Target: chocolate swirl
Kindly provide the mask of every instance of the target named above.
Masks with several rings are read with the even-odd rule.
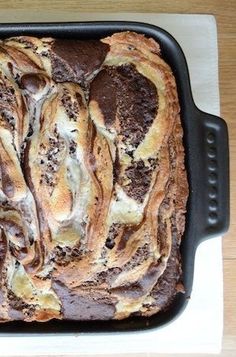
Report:
[[[3,40],[0,45],[0,231],[0,321],[16,320],[35,321],[45,321],[53,318],[83,320],[93,320],[122,319],[132,315],[148,316],[167,308],[176,294],[183,289],[181,282],[181,262],[179,247],[184,229],[184,217],[188,188],[184,163],[184,152],[182,142],[182,131],[175,80],[169,66],[161,59],[159,45],[153,40],[134,33],[123,32],[98,41],[40,39],[24,36]]]

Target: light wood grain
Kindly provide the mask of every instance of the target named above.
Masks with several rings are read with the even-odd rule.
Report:
[[[224,286],[225,318],[224,329],[223,350],[220,356],[225,357],[236,357],[236,182],[235,178],[236,174],[236,73],[236,0],[204,0],[200,1],[192,0],[178,0],[174,1],[152,0],[125,0],[121,1],[109,0],[94,0],[78,1],[74,0],[52,1],[45,0],[37,1],[28,0],[24,1],[16,0],[0,0],[0,10],[14,9],[23,10],[56,10],[86,12],[148,12],[171,13],[203,13],[215,15],[218,27],[219,49],[220,85],[221,105],[221,114],[228,124],[230,144],[231,188],[231,224],[229,232],[225,235],[223,247],[224,267]],[[146,356],[135,354],[128,357],[141,356]],[[40,11],[38,11],[38,21],[40,21]],[[154,356],[153,354],[148,354],[149,357]],[[114,355],[114,357],[118,357],[122,355]],[[197,357],[197,355],[190,356]]]

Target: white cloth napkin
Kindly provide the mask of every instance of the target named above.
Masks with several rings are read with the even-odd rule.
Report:
[[[194,281],[192,295],[187,307],[181,316],[167,326],[146,332],[107,334],[80,334],[65,336],[56,336],[32,337],[28,336],[8,337],[0,336],[0,355],[56,355],[71,354],[82,355],[89,354],[138,353],[219,353],[221,349],[221,344],[223,325],[223,287],[221,237],[203,242],[198,248],[195,263]],[[218,59],[216,22],[213,16],[203,15],[185,15],[120,13],[116,14],[88,14],[60,12],[30,13],[1,11],[0,22],[35,21],[75,21],[98,20],[129,20],[145,22],[160,26],[170,32],[177,40],[183,48],[189,67],[194,99],[199,108],[210,113],[219,115]]]

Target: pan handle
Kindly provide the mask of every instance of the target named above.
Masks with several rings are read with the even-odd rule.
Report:
[[[191,231],[195,231],[195,238],[198,243],[207,238],[222,234],[228,229],[229,223],[229,158],[228,135],[227,126],[224,120],[216,116],[205,113],[195,108],[193,127],[187,129],[192,130],[188,134],[188,141],[192,141],[192,147],[190,142],[188,143],[189,151],[187,157],[187,163],[191,177],[190,196],[189,202],[191,215]]]

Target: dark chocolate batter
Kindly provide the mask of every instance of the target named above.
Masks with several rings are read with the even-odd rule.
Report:
[[[98,70],[102,64],[104,60],[109,49],[108,45],[96,40],[85,41],[75,40],[65,40],[61,39],[55,41],[52,47],[52,77],[56,82],[60,82],[71,81],[77,83],[79,83],[93,74],[94,76],[94,71]]]
[[[105,67],[95,78],[91,84],[90,93],[90,100],[95,100],[98,104],[104,116],[104,120],[107,127],[108,127],[114,124],[117,114],[121,124],[121,130],[120,134],[124,136],[124,140],[137,147],[143,139],[157,114],[158,106],[158,98],[156,88],[152,82],[137,71],[134,65],[127,64],[116,67]]]

